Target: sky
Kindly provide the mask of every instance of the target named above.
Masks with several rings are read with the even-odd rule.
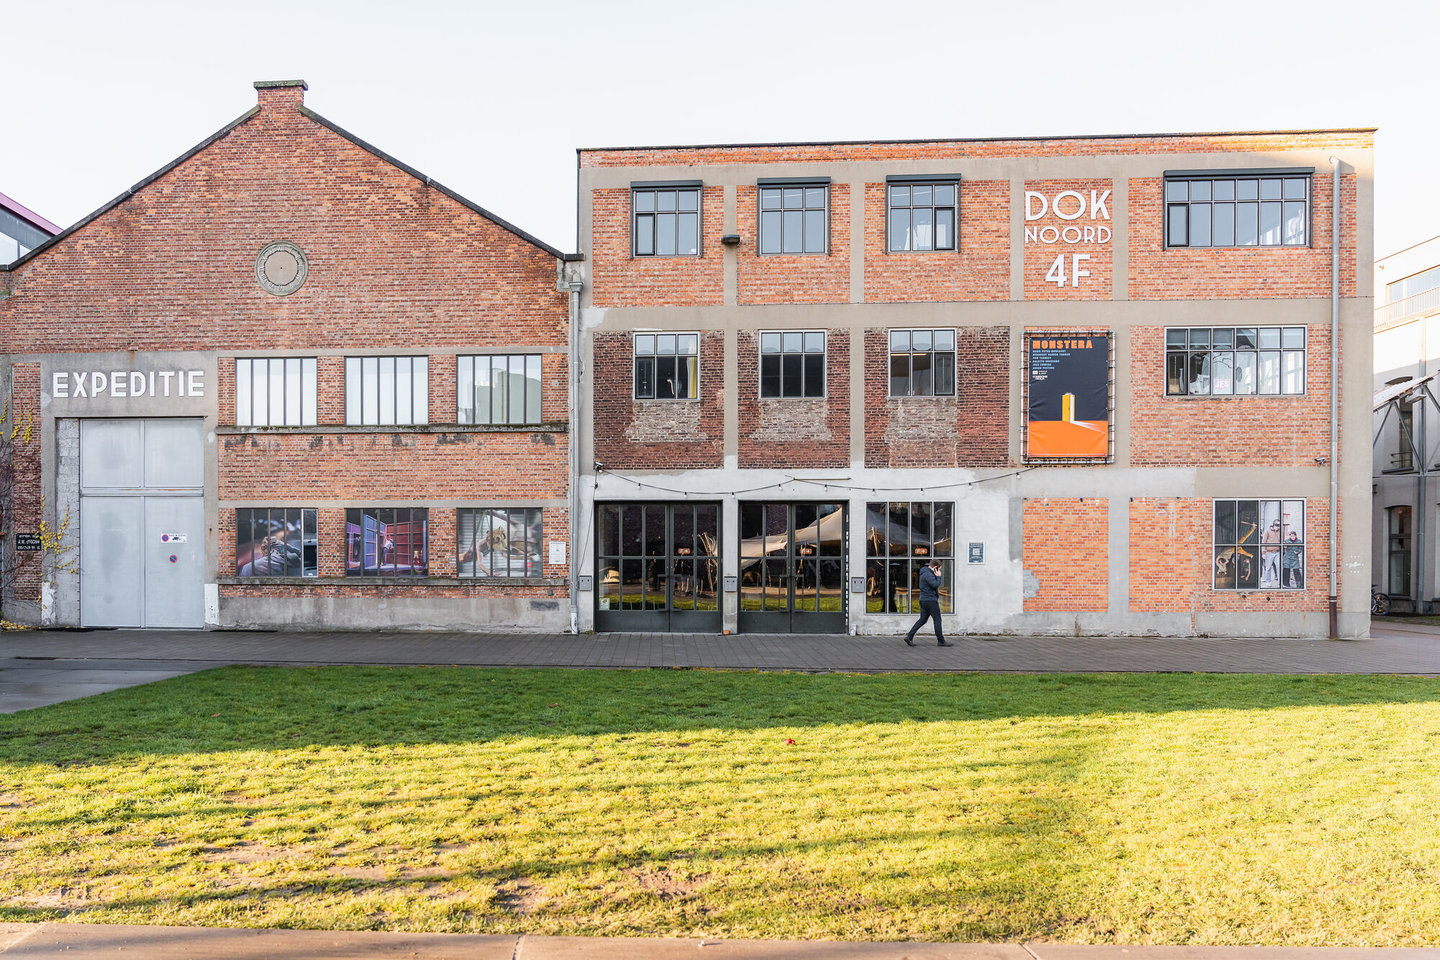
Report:
[[[224,126],[255,104],[254,80],[305,79],[308,106],[343,128],[555,247],[575,250],[575,148],[638,145],[1272,130],[1377,127],[1375,256],[1379,257],[1440,234],[1440,190],[1429,173],[1440,153],[1436,68],[1440,3],[1405,0],[1207,3],[914,0],[910,3],[614,0],[339,2],[94,2],[0,0],[0,72],[8,88],[0,118],[0,191],[63,227],[77,221]]]

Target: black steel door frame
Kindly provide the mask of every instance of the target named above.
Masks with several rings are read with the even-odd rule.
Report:
[[[745,501],[740,504],[740,542],[737,546],[740,587],[737,628],[740,633],[845,633],[848,627],[848,596],[845,590],[848,560],[849,504],[844,501]],[[839,507],[838,550],[820,533],[823,519],[832,514],[819,511],[826,506]],[[780,508],[785,511],[784,532],[771,522]],[[761,526],[747,529],[747,518],[753,522],[758,508]],[[814,521],[803,515],[804,508],[816,508]]]
[[[595,503],[596,541],[594,560],[597,576],[594,618],[596,631],[695,632],[721,633],[722,625],[720,582],[722,504],[708,501],[657,502],[635,501],[611,501]],[[628,541],[626,526],[631,517],[638,519],[638,530],[631,528],[639,547]],[[607,529],[607,508],[618,511],[613,533]],[[690,522],[688,533],[682,516],[688,511]],[[662,529],[650,529],[658,521]]]

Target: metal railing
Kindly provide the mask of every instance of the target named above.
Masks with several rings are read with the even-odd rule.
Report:
[[[1440,311],[1440,287],[1436,287],[1380,306],[1376,309],[1377,321],[1383,323],[1393,323],[1428,313]]]

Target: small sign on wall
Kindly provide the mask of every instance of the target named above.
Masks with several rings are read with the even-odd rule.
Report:
[[[563,565],[566,561],[567,544],[563,541],[549,541],[548,559],[548,563],[552,565]]]
[[[852,577],[850,589],[852,593],[862,594],[866,592],[866,577]]]
[[[984,546],[983,542],[970,542],[968,545],[968,564],[983,564],[984,560]]]
[[[724,592],[731,593],[738,592],[738,576],[732,575],[726,575],[723,579],[723,586]]]
[[[41,552],[43,548],[42,542],[40,536],[34,533],[15,533],[15,550],[18,552]]]

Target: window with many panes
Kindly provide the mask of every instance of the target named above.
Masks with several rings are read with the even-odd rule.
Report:
[[[236,380],[235,384],[236,422],[237,426],[304,426],[317,424],[317,362],[315,358],[241,358],[236,360]]]
[[[1305,393],[1306,328],[1302,326],[1287,327],[1199,327],[1166,329],[1166,396],[1184,396],[1299,395]]]
[[[696,399],[698,390],[698,334],[634,334],[634,397],[638,399]]]
[[[350,357],[346,359],[346,423],[369,425],[403,425],[428,423],[428,358],[424,356],[382,356],[378,357]]]
[[[1273,590],[1304,589],[1306,574],[1305,552],[1306,544],[1305,500],[1217,499],[1214,503],[1213,585],[1216,590]]]
[[[762,182],[759,191],[760,222],[758,247],[761,254],[825,254],[828,249],[828,208],[829,182],[805,183],[791,183],[766,185]]]
[[[1165,180],[1165,234],[1167,247],[1305,246],[1309,243],[1310,171],[1276,171],[1270,174],[1248,172],[1243,174],[1167,173]]]
[[[866,506],[866,608],[869,613],[919,613],[919,571],[935,558],[943,559],[941,609],[943,613],[953,613],[953,502],[870,502]]]
[[[235,575],[241,577],[282,576],[287,577],[314,577],[318,575],[317,509],[312,508],[265,507],[236,509]]]
[[[910,181],[887,181],[887,247],[889,252],[955,250],[957,246],[956,227],[958,220],[958,181],[947,180],[930,182]]]
[[[1390,595],[1408,598],[1411,592],[1412,544],[1412,510],[1409,504],[1387,508],[1387,573],[1386,590]]]
[[[501,355],[461,356],[457,360],[458,422],[463,424],[504,425],[539,424],[542,420],[542,355],[526,355]]]
[[[461,577],[540,577],[543,572],[542,537],[542,512],[540,508],[512,508],[461,509],[457,511],[457,575]]]
[[[360,508],[346,510],[346,576],[425,576],[428,571],[428,508]]]
[[[638,257],[698,256],[699,251],[700,198],[701,187],[698,183],[636,186],[632,188],[633,254]]]
[[[825,397],[825,366],[826,334],[822,331],[787,331],[783,332],[763,332],[760,337],[760,397],[767,398]]]
[[[956,335],[954,329],[889,330],[890,397],[921,396],[954,396],[956,391]]]

